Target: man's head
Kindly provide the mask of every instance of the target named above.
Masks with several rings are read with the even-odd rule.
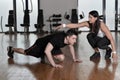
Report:
[[[77,35],[79,34],[73,29],[71,29],[67,31],[66,34],[66,38],[67,44],[74,45],[72,44],[76,43]]]

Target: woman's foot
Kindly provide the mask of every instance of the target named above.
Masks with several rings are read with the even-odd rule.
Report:
[[[100,52],[95,52],[91,57],[90,55],[90,60],[97,58],[100,58]]]
[[[109,59],[111,56],[112,49],[109,47],[110,48],[106,49],[105,59]]]

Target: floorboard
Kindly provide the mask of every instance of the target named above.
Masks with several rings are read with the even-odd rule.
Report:
[[[94,52],[93,50],[87,41],[86,36],[89,33],[87,32],[82,32],[78,37],[77,43],[75,46],[76,53],[77,57],[83,61],[82,63],[74,63],[72,60],[71,54],[70,53],[68,47],[66,47],[62,48],[62,50],[65,55],[65,60],[63,63],[59,63],[65,66],[61,69],[57,68],[50,67],[52,66],[46,64],[40,63],[40,58],[30,57],[32,56],[26,56],[15,53],[14,55],[14,59],[12,59],[8,58],[6,49],[8,45],[10,45],[16,47],[27,48],[33,44],[38,37],[43,37],[43,35],[29,34],[30,35],[22,34],[10,35],[0,34],[0,80],[120,80],[120,59],[118,56],[118,64],[114,64],[112,63],[112,59],[108,60],[105,60],[104,58],[105,54],[105,50],[100,50],[101,58],[93,61],[90,61],[89,58],[93,53]],[[117,51],[117,52],[120,57],[120,34],[118,31],[117,33],[113,32],[112,33],[116,43]]]

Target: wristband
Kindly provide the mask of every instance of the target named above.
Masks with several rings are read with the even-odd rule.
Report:
[[[115,54],[118,52],[114,51],[111,53]]]
[[[62,24],[63,28],[67,27],[66,26],[66,24]]]

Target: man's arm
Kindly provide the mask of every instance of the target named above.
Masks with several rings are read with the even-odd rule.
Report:
[[[48,43],[45,49],[45,53],[50,63],[53,67],[57,67],[62,68],[62,65],[56,64],[53,59],[51,52],[53,48],[53,45],[50,43]]]
[[[74,45],[69,45],[70,51],[72,55],[73,61],[76,62],[82,62],[82,61],[77,59],[75,55],[75,50],[73,46]]]

